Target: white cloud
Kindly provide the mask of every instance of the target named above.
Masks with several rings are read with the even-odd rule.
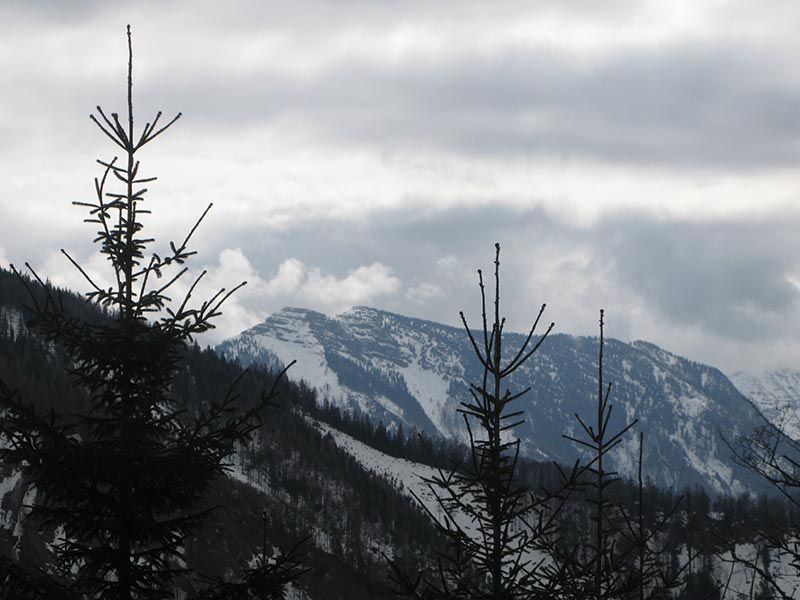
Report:
[[[402,286],[400,279],[394,274],[391,268],[378,262],[352,269],[342,277],[324,273],[320,268],[307,266],[298,258],[288,258],[281,262],[273,276],[263,277],[240,248],[229,248],[220,252],[216,264],[204,267],[207,273],[195,293],[196,301],[209,297],[219,289],[229,289],[243,281],[248,281],[246,285],[229,298],[222,309],[222,315],[215,321],[216,329],[203,336],[203,343],[212,344],[234,335],[263,321],[268,314],[288,305],[314,309],[331,314],[340,312],[355,305],[372,303],[383,297],[398,293]],[[188,276],[176,289],[175,297],[179,297],[188,287],[190,280]]]
[[[410,286],[405,292],[404,297],[413,304],[420,306],[430,305],[432,301],[445,298],[452,294],[454,287],[472,282],[474,278],[474,270],[467,267],[454,254],[446,254],[437,259],[435,263],[434,281],[419,281]]]
[[[428,282],[423,282],[411,287],[406,291],[405,295],[407,299],[416,304],[423,305],[428,301],[432,299],[445,297],[446,293],[445,290],[440,285]]]
[[[362,266],[348,272],[346,276],[341,278],[322,274],[320,270],[315,268],[308,271],[305,280],[302,285],[299,296],[312,304],[331,307],[335,313],[355,305],[370,302],[381,296],[391,295],[399,291],[401,287],[401,282],[393,273],[391,268],[378,262],[366,266]]]
[[[82,273],[59,251],[48,253],[42,265],[32,264],[38,275],[43,279],[47,279],[56,286],[65,288],[80,294],[90,291],[93,287]],[[105,256],[98,253],[94,253],[84,257],[80,254],[70,253],[70,255],[96,286],[102,289],[107,288],[113,284],[114,276],[110,263]]]
[[[439,272],[446,276],[452,276],[456,270],[458,266],[458,260],[453,254],[449,254],[437,259],[436,264]]]
[[[304,264],[299,259],[291,258],[282,262],[279,267],[277,275],[267,282],[264,290],[267,296],[272,297],[277,297],[295,294],[300,288],[306,276]]]

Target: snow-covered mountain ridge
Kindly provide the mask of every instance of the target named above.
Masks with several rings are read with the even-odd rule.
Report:
[[[468,396],[468,383],[480,381],[482,371],[461,329],[365,307],[358,307],[335,317],[300,308],[284,308],[249,330],[217,346],[217,351],[244,364],[258,363],[275,366],[297,359],[290,375],[295,380],[302,379],[319,390],[320,396],[342,407],[364,411],[374,419],[464,439],[464,427],[456,409]],[[646,342],[626,343],[609,338],[605,350],[605,378],[612,383],[612,427],[618,427],[633,419],[640,419],[637,428],[645,433],[645,468],[650,478],[659,485],[678,488],[699,483],[712,492],[735,493],[758,489],[759,480],[735,464],[721,434],[731,441],[754,430],[762,419],[755,408],[718,369],[684,359]],[[512,393],[529,386],[533,389],[519,401],[519,409],[525,411],[526,422],[516,430],[528,457],[571,463],[579,456],[579,450],[562,436],[579,434],[575,413],[590,417],[596,407],[598,338],[551,335],[533,359],[515,373],[509,383]],[[620,473],[634,475],[637,450],[635,436],[630,434],[611,459]],[[523,341],[521,334],[504,334],[504,346],[512,353]]]

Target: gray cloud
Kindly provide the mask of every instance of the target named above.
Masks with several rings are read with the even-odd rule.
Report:
[[[574,157],[614,163],[659,165],[672,168],[788,166],[799,160],[800,90],[770,49],[748,41],[727,38],[683,41],[613,52],[590,59],[576,56],[572,50],[545,43],[503,47],[493,52],[473,50],[396,62],[387,56],[343,55],[313,73],[293,72],[257,43],[270,36],[310,36],[327,22],[345,24],[357,14],[362,29],[391,25],[391,14],[356,1],[334,11],[328,2],[313,3],[302,10],[246,3],[242,13],[206,8],[220,20],[218,35],[208,28],[181,30],[172,44],[149,19],[142,27],[145,36],[139,44],[146,69],[137,88],[142,116],[158,109],[182,110],[197,123],[245,130],[259,123],[287,122],[330,145],[370,145],[393,151],[433,150],[479,157]],[[88,24],[76,25],[78,43],[86,44],[70,63],[60,56],[21,60],[7,78],[4,102],[5,123],[0,119],[6,153],[13,153],[12,140],[25,136],[45,139],[55,131],[39,117],[48,110],[65,120],[64,139],[76,139],[75,116],[84,115],[99,101],[104,104],[124,65],[112,73],[89,49],[105,8],[89,0],[80,3],[78,12],[94,16]],[[247,56],[229,54],[233,34],[251,37],[256,61],[249,69],[240,64]],[[445,12],[412,5],[405,16],[413,21],[425,15],[441,26]],[[12,82],[28,79],[32,69],[39,74],[37,95],[11,88]],[[180,11],[180,2],[166,3],[164,28]],[[525,15],[523,4],[511,3],[502,19]],[[57,34],[46,27],[29,37],[50,40]],[[50,19],[69,18],[55,2]],[[9,18],[28,9],[13,5],[4,9]],[[463,10],[474,18],[479,5],[470,4]],[[122,36],[104,30],[103,43]],[[542,13],[571,10],[548,5]],[[122,39],[113,48],[124,51]],[[35,118],[24,109],[40,111]]]
[[[397,148],[430,148],[481,156],[545,155],[587,157],[595,160],[691,167],[732,165],[757,167],[793,164],[800,156],[795,142],[800,134],[800,89],[782,77],[768,55],[753,48],[722,44],[683,45],[624,53],[587,66],[567,53],[546,46],[504,51],[501,55],[462,55],[440,62],[377,66],[357,59],[333,65],[312,78],[270,71],[225,75],[222,70],[205,74],[171,72],[156,86],[192,114],[217,122],[225,121],[234,126],[249,126],[255,121],[294,119],[337,143],[368,144]]]
[[[542,42],[502,46],[492,51],[474,47],[398,61],[389,56],[346,53],[306,73],[285,68],[296,57],[275,55],[265,39],[289,39],[287,49],[314,48],[301,42],[331,37],[340,27],[375,35],[405,23],[445,28],[455,15],[466,23],[505,23],[532,17],[567,16],[607,23],[637,14],[636,2],[615,2],[607,13],[587,13],[586,3],[543,3],[534,14],[527,3],[508,3],[489,11],[479,3],[409,3],[399,13],[357,0],[345,3],[309,2],[300,4],[244,2],[223,10],[215,3],[203,3],[188,16],[182,2],[165,2],[157,18],[149,13],[155,5],[145,3],[129,16],[140,17],[138,48],[147,66],[139,84],[143,115],[159,108],[182,110],[193,118],[220,127],[249,128],[258,123],[288,120],[333,144],[376,145],[391,149],[434,149],[478,156],[574,156],[603,161],[689,167],[757,167],[794,164],[800,157],[796,141],[800,135],[800,91],[771,47],[758,40],[719,36],[620,49],[589,58],[559,44]],[[34,18],[44,21],[24,37],[30,41],[6,76],[3,112],[15,118],[1,125],[7,141],[37,128],[36,120],[27,121],[23,108],[82,116],[98,101],[104,102],[115,75],[97,54],[97,45],[124,51],[122,36],[107,29],[111,5],[88,0],[76,3],[10,3],[0,13],[8,23],[25,15],[23,28],[33,28]],[[58,21],[70,28],[74,59],[68,60],[56,43]],[[27,95],[12,84],[29,79],[35,73],[40,93]],[[241,36],[253,49],[231,54],[231,42]],[[54,56],[25,55],[38,47]],[[182,14],[187,24],[174,29]],[[151,98],[159,98],[158,106],[147,106]]]
[[[92,161],[110,148],[86,119],[95,103],[112,110],[124,107],[124,23],[131,21],[136,37],[136,95],[140,117],[183,110],[187,119],[142,164],[164,179],[154,186],[155,235],[190,220],[207,201],[223,200],[197,238],[199,264],[208,264],[223,283],[234,255],[221,252],[242,248],[240,270],[259,281],[237,304],[236,325],[291,302],[326,310],[361,298],[390,310],[456,324],[458,309],[477,315],[476,268],[491,269],[494,241],[503,242],[504,301],[513,329],[524,329],[543,300],[561,332],[595,333],[597,308],[608,309],[610,335],[647,338],[696,359],[742,366],[756,353],[776,362],[787,348],[800,358],[800,309],[794,280],[800,269],[800,248],[795,240],[797,178],[787,173],[800,157],[800,91],[794,71],[796,3],[783,2],[778,19],[756,4],[703,16],[699,29],[652,30],[653,39],[635,36],[637,23],[659,23],[658,3],[565,1],[504,3],[415,1],[392,6],[363,0],[292,2],[143,2],[118,5],[87,0],[78,2],[0,2],[0,156],[4,169],[0,261],[29,259],[59,277],[64,261],[52,259],[61,245],[87,257],[91,228],[76,229],[82,215],[68,204],[91,191]],[[552,26],[557,35],[503,37],[518,23]],[[775,212],[753,219],[753,197]],[[597,32],[596,46],[582,44],[575,31]],[[623,205],[644,211],[632,216],[607,213]],[[619,29],[623,44],[609,39]]]
[[[648,219],[623,219],[600,227],[598,254],[611,262],[619,284],[638,295],[646,305],[676,325],[695,325],[712,334],[736,340],[767,339],[796,334],[796,328],[793,324],[800,299],[797,287],[788,280],[800,267],[800,244],[795,235],[797,223],[780,219],[766,223],[661,223]]]
[[[386,212],[367,225],[348,222],[308,223],[268,236],[244,229],[238,235],[239,246],[265,280],[277,276],[279,265],[291,257],[342,280],[354,266],[376,263],[385,264],[403,285],[394,294],[375,297],[379,307],[458,325],[458,309],[476,319],[479,308],[476,268],[491,272],[494,241],[502,242],[503,301],[512,328],[525,329],[540,303],[549,302],[548,318],[556,321],[559,331],[592,335],[599,307],[608,310],[611,335],[630,339],[644,337],[696,359],[726,366],[743,364],[715,350],[722,345],[739,349],[738,361],[752,361],[741,349],[781,339],[783,345],[799,337],[800,295],[788,278],[800,275],[800,243],[793,234],[798,223],[779,217],[757,221],[706,222],[666,221],[645,215],[611,218],[589,226],[574,226],[538,210],[483,208],[413,216],[399,211]],[[308,295],[301,300],[314,305],[315,299]],[[324,310],[324,298],[316,304]],[[282,304],[292,299],[282,296]]]

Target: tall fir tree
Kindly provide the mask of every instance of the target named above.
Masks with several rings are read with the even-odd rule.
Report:
[[[562,572],[543,559],[558,540],[558,514],[565,499],[560,493],[533,493],[519,478],[519,441],[512,433],[524,420],[522,411],[514,409],[514,402],[528,392],[530,387],[514,392],[507,387],[509,377],[536,353],[554,326],[552,322],[542,335],[535,334],[545,308],[544,304],[521,346],[510,351],[502,345],[506,318],[501,317],[500,268],[500,244],[495,244],[493,305],[487,310],[486,288],[482,272],[478,271],[481,300],[481,332],[475,336],[462,311],[460,315],[470,344],[483,369],[483,380],[470,386],[471,401],[462,402],[460,410],[469,435],[470,447],[467,460],[456,464],[449,470],[440,469],[438,475],[428,480],[429,488],[438,503],[437,514],[428,511],[450,543],[427,572],[412,577],[392,562],[392,575],[398,594],[419,600],[440,599],[510,600],[555,597],[561,583]],[[569,487],[578,473],[574,471],[563,475],[559,492]]]
[[[600,309],[597,378],[597,393],[594,400],[592,420],[575,414],[578,425],[578,434],[563,436],[585,452],[587,457],[579,469],[580,475],[573,482],[575,488],[584,495],[588,509],[590,527],[585,531],[574,531],[575,542],[554,546],[551,556],[563,573],[559,597],[574,600],[652,600],[671,597],[672,591],[682,585],[682,577],[690,561],[679,563],[671,570],[666,555],[666,546],[660,543],[680,506],[682,498],[667,506],[665,511],[646,520],[643,471],[644,435],[640,431],[637,466],[636,499],[627,507],[625,502],[612,500],[622,482],[619,474],[609,468],[609,458],[639,420],[634,418],[615,427],[612,418],[613,406],[610,402],[612,383],[605,381],[604,362],[605,336],[604,310]]]
[[[192,281],[181,301],[172,303],[168,296],[188,271],[184,263],[194,252],[187,246],[210,206],[202,214],[181,243],[170,242],[167,252],[150,252],[154,240],[143,235],[143,205],[148,184],[156,178],[143,176],[138,156],[143,148],[177,122],[181,113],[162,125],[160,112],[138,132],[134,125],[133,82],[133,49],[128,26],[127,115],[107,114],[100,106],[91,121],[122,151],[122,160],[99,161],[104,173],[95,180],[95,200],[75,203],[89,210],[86,221],[97,226],[96,244],[110,266],[109,286],[94,281],[69,254],[61,250],[91,286],[86,299],[107,309],[107,322],[84,322],[72,315],[29,265],[41,287],[28,285],[32,317],[28,323],[39,335],[63,349],[72,358],[71,378],[88,395],[88,409],[78,414],[41,414],[7,386],[0,388],[0,432],[7,438],[1,457],[23,468],[37,495],[30,516],[43,527],[61,534],[55,543],[58,571],[73,593],[83,598],[123,600],[172,598],[174,578],[187,571],[182,559],[184,540],[212,509],[202,501],[213,480],[224,473],[238,443],[246,443],[260,424],[261,413],[275,391],[264,392],[259,406],[239,407],[234,392],[191,414],[172,397],[170,388],[185,349],[195,335],[208,331],[226,299],[243,283],[229,291],[221,290],[195,307],[189,301],[204,273]]]
[[[570,579],[571,597],[609,600],[631,596],[637,587],[634,572],[627,560],[633,548],[621,549],[617,543],[617,527],[610,514],[616,507],[608,500],[609,490],[619,479],[617,472],[609,470],[607,460],[611,451],[621,443],[626,433],[636,424],[635,419],[615,431],[611,427],[612,406],[609,402],[612,384],[604,384],[604,311],[601,309],[598,361],[598,383],[594,419],[585,419],[576,414],[579,427],[579,437],[568,435],[563,436],[588,452],[588,461],[584,467],[587,477],[582,484],[587,492],[592,524],[590,537],[582,542],[582,552],[572,553],[566,563],[573,573]]]

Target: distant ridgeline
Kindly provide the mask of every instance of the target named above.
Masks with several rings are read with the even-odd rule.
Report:
[[[298,359],[290,377],[316,388],[322,400],[382,422],[392,431],[399,427],[466,441],[466,434],[457,407],[468,398],[468,383],[481,381],[482,372],[461,329],[360,306],[333,318],[306,309],[286,308],[271,315],[264,322],[218,345],[216,351],[245,365],[258,364],[276,366]],[[699,485],[712,494],[768,491],[761,479],[735,463],[724,440],[735,441],[763,424],[761,415],[720,370],[676,356],[647,342],[626,343],[607,339],[605,354],[605,380],[612,383],[612,430],[635,418],[647,441],[646,472],[657,485],[677,489]],[[551,334],[535,357],[511,377],[511,392],[533,387],[518,403],[517,409],[525,412],[526,423],[515,430],[527,457],[570,464],[581,455],[563,435],[575,435],[578,425],[574,415],[590,412],[597,396],[597,338]],[[632,433],[609,459],[621,474],[635,475],[638,438]],[[505,334],[505,347],[518,348],[522,338],[517,334]]]

